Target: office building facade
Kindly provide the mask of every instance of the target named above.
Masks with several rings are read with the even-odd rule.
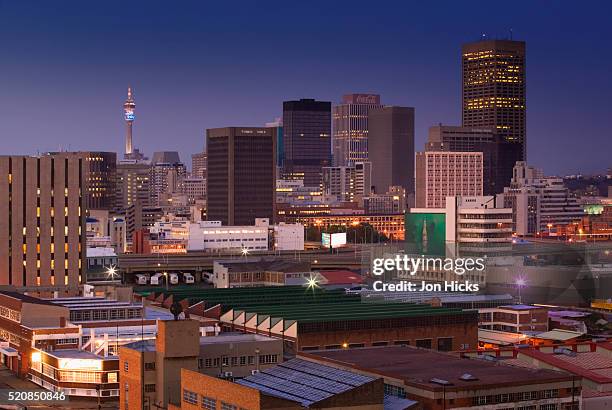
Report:
[[[486,40],[472,43],[464,44],[462,48],[462,125],[466,127],[483,127],[492,129],[506,141],[520,145],[520,155],[515,161],[526,159],[526,63],[525,42],[505,40]]]
[[[445,208],[447,196],[482,196],[483,186],[483,154],[479,152],[460,152],[426,151],[416,153],[416,208]]]
[[[74,294],[78,292],[86,257],[85,253],[86,235],[85,212],[85,180],[87,173],[87,161],[84,153],[57,153],[38,157],[18,156],[0,156],[0,204],[0,227],[0,285],[14,285],[19,289],[44,292],[58,291],[62,294]]]
[[[352,166],[354,163],[368,161],[368,115],[370,108],[381,108],[380,96],[375,94],[349,94],[343,96],[341,103],[333,107],[332,117],[333,123],[333,154],[334,166]]]
[[[430,127],[428,140],[426,144],[426,151],[483,152],[483,195],[493,195],[503,192],[504,187],[509,186],[512,176],[513,167],[520,156],[520,145],[507,141],[492,129],[488,128],[460,127],[456,126],[437,125],[439,126]]]
[[[370,195],[371,167],[369,162],[359,162],[351,166],[345,166],[323,167],[322,194],[326,197],[333,200],[343,202],[350,202],[362,200],[364,196]]]
[[[200,153],[192,154],[192,170],[191,175],[197,177],[206,179],[207,159],[207,155],[205,151]]]
[[[114,152],[86,152],[87,173],[86,180],[86,210],[113,210],[115,206],[116,186],[116,180],[117,154]]]
[[[207,129],[208,174],[207,183],[207,219],[221,221],[223,225],[253,225],[256,218],[268,218],[270,222],[274,220],[276,173],[276,156],[275,152],[276,132],[275,128],[243,127]]]
[[[376,193],[385,193],[390,186],[402,186],[409,193],[414,193],[414,107],[385,106],[369,109],[368,124],[369,129],[368,136],[369,157],[372,168],[372,185]]]
[[[128,208],[138,202],[144,207],[151,207],[151,186],[150,181],[151,175],[151,165],[147,162],[132,160],[122,160],[117,166],[117,185],[115,203],[115,207],[118,212],[123,212]]]
[[[331,103],[312,99],[302,99],[298,101],[284,101],[283,106],[283,129],[284,151],[284,174],[303,177],[305,186],[319,187],[321,180],[322,167],[331,165]]]

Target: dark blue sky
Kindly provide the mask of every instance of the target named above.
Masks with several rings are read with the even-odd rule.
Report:
[[[154,150],[178,150],[187,163],[191,153],[202,150],[205,128],[233,125],[260,125],[281,115],[283,100],[309,97],[337,102],[344,92],[380,92],[385,104],[416,106],[416,148],[421,150],[430,124],[460,124],[460,44],[485,34],[504,38],[512,27],[515,38],[527,41],[528,162],[544,168],[546,173],[601,172],[612,165],[612,27],[609,23],[612,6],[605,2],[489,2],[471,1],[426,2],[406,1],[188,1],[102,1],[9,2],[0,0],[0,135],[3,145],[0,154],[23,153],[61,149],[122,151],[124,143],[123,103],[128,83],[134,87],[136,100],[135,145],[150,155]]]

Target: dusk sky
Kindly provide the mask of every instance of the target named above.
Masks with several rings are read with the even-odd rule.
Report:
[[[219,2],[197,1],[164,2],[150,1],[97,2],[67,1],[0,1],[0,134],[3,145],[0,154],[31,154],[52,150],[101,150],[123,152],[125,128],[121,112],[128,84],[134,88],[136,107],[133,143],[149,156],[156,150],[178,150],[184,162],[190,163],[190,155],[203,149],[205,128],[239,125],[260,126],[282,115],[282,100],[308,98],[338,102],[343,94],[353,92],[380,93],[383,103],[416,107],[416,150],[422,150],[430,124],[460,125],[460,44],[476,40],[485,32],[492,38],[506,38],[512,28],[514,39],[527,41],[527,142],[529,163],[543,168],[547,174],[603,172],[612,165],[612,58],[610,14],[612,7],[608,2],[497,2],[456,1],[440,2],[392,1],[237,1]]]

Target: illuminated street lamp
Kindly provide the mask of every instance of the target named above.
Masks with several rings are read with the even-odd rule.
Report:
[[[113,265],[109,265],[106,270],[107,278],[114,280],[117,275],[117,270],[115,266]]]
[[[249,254],[249,252],[248,248],[244,247],[241,250],[241,254],[246,258]]]

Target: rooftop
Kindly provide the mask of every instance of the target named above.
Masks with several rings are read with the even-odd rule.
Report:
[[[164,299],[172,295],[174,301],[187,299],[191,305],[202,301],[207,309],[220,304],[224,313],[234,308],[235,313],[243,311],[287,319],[298,320],[303,323],[308,322],[358,320],[445,315],[465,316],[476,315],[476,311],[465,311],[455,308],[441,308],[423,304],[418,304],[391,302],[384,303],[378,302],[369,303],[363,302],[360,296],[355,294],[351,295],[345,293],[344,289],[327,289],[315,287],[292,286],[259,287],[237,288],[210,288],[206,289],[182,288],[177,287],[163,292]],[[145,289],[144,294],[149,294]]]
[[[431,379],[438,379],[448,381],[447,389],[456,389],[503,385],[519,385],[557,381],[571,380],[571,376],[565,373],[546,369],[533,370],[505,365],[483,360],[462,358],[434,351],[407,346],[378,347],[321,351],[317,352],[299,353],[304,357],[316,360],[323,360],[348,368],[354,368],[380,375],[404,380],[406,384],[428,390],[437,390],[442,388],[439,383],[433,383]],[[471,377],[461,377],[467,375]]]
[[[0,290],[0,294],[15,299],[19,300],[25,303],[37,304],[46,305],[55,305],[47,300],[31,296],[20,293],[19,292],[11,291]]]
[[[478,328],[478,339],[479,341],[496,345],[511,345],[518,344],[524,341],[529,338],[528,336],[520,333],[507,332],[494,330],[482,329]]]
[[[360,284],[364,281],[362,276],[354,272],[346,270],[340,270],[336,271],[320,271],[319,275],[323,277],[325,281],[323,284],[326,285],[333,285],[356,284]]]
[[[522,354],[538,361],[562,370],[567,371],[599,383],[612,383],[612,357],[608,353],[602,353],[597,351],[591,352],[571,352],[567,349],[556,350],[556,353],[547,353],[539,350],[531,349],[519,350],[519,355]]]
[[[52,351],[45,351],[46,354],[57,358],[64,359],[84,359],[103,360],[116,358],[111,356],[107,357],[101,356],[89,351],[76,349],[60,349]]]
[[[583,332],[579,332],[561,329],[555,329],[550,331],[537,334],[538,335],[533,336],[538,339],[543,339],[557,341],[563,341],[563,342],[580,337],[585,334]]]
[[[86,251],[86,255],[88,258],[101,257],[116,257],[117,255],[114,248],[104,247],[88,247]]]
[[[276,341],[280,340],[260,335],[254,334],[230,333],[222,333],[221,335],[215,336],[206,336],[200,337],[200,345],[214,344],[225,343],[242,343],[253,342],[257,341],[262,342]]]
[[[251,258],[246,260],[228,260],[218,261],[216,262],[228,269],[228,272],[260,272],[264,271],[285,272],[308,272],[311,270],[311,266],[310,262],[298,262],[289,260],[269,259],[260,258],[260,259]]]
[[[122,347],[127,348],[138,351],[155,352],[156,350],[156,341],[154,340],[144,340],[142,341],[138,341],[126,344],[120,347]]]
[[[270,395],[298,402],[307,407],[313,404],[371,382],[375,380],[375,378],[346,371],[300,359],[292,359],[271,368],[237,381],[238,384],[256,389]]]
[[[500,309],[521,310],[519,311],[526,310],[530,310],[543,309],[545,308],[541,306],[525,305],[521,304],[517,304],[515,305],[509,305],[499,306]]]

